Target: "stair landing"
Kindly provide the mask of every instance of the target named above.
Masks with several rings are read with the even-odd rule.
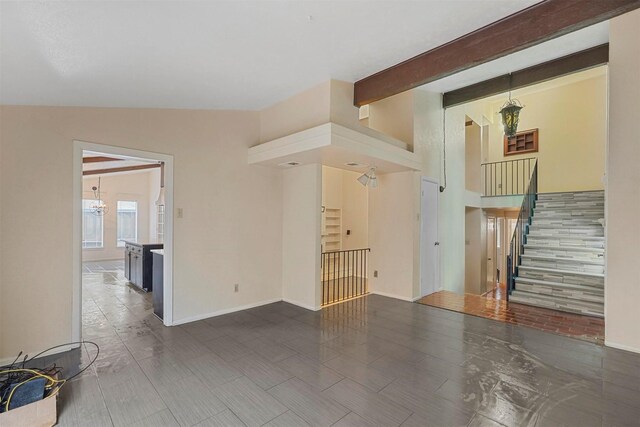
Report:
[[[549,309],[515,303],[511,301],[496,299],[490,293],[486,295],[460,294],[448,291],[440,291],[424,297],[416,301],[417,303],[448,310],[516,325],[523,326],[604,345],[604,320],[600,318],[567,313]]]

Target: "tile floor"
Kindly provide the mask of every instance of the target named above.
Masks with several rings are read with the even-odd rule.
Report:
[[[630,426],[640,423],[640,356],[545,332],[417,304],[371,295],[313,313],[283,302],[170,328],[163,327],[150,311],[149,297],[126,285],[119,264],[86,265],[84,288],[84,337],[100,344],[99,362],[63,388],[59,405],[59,423],[63,426],[323,426]],[[42,362],[56,361],[72,372],[94,354],[90,346]]]
[[[493,291],[483,295],[463,294],[463,295],[448,291],[440,291],[424,297],[415,302],[436,307],[516,325],[520,325],[604,345],[604,319],[574,314],[505,301],[504,296],[504,290],[499,287]]]

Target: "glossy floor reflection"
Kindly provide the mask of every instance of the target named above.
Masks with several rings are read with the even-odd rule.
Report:
[[[281,302],[171,328],[164,327],[149,312],[147,297],[126,285],[118,268],[101,271],[89,267],[84,287],[85,336],[101,344],[98,365],[64,387],[59,405],[60,426],[134,425],[139,426],[301,426],[312,425],[359,426],[632,426],[640,421],[640,355],[629,353],[531,329],[422,305],[371,295],[314,312]],[[91,355],[90,347],[60,356],[57,361],[73,371]],[[106,283],[100,283],[97,274],[101,274]]]
[[[508,302],[504,298],[496,299],[493,295],[504,296],[503,292],[498,287],[495,291],[484,295],[460,294],[448,291],[440,291],[424,297],[416,301],[418,303],[503,322],[534,328],[540,330],[583,340],[599,344],[604,344],[604,319],[568,313],[520,304]]]

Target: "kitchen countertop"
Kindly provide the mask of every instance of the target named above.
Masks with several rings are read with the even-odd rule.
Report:
[[[163,256],[164,254],[164,249],[155,249],[150,251],[152,253],[153,253]]]
[[[134,242],[125,240],[124,243],[129,245],[143,247],[141,246],[158,245],[162,245],[162,242],[156,242],[152,241],[148,242]]]

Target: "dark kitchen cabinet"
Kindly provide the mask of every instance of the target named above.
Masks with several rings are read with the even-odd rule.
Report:
[[[124,262],[124,274],[127,279],[130,279],[130,265],[131,253],[127,250],[129,249],[125,247]]]
[[[132,242],[125,242],[125,277],[134,285],[148,292],[152,291],[152,260],[152,255],[150,251],[154,249],[162,249],[164,244],[144,244]]]
[[[153,305],[154,313],[158,318],[163,319],[163,271],[164,255],[162,250],[152,250],[153,262],[153,274],[152,278],[153,286]]]

